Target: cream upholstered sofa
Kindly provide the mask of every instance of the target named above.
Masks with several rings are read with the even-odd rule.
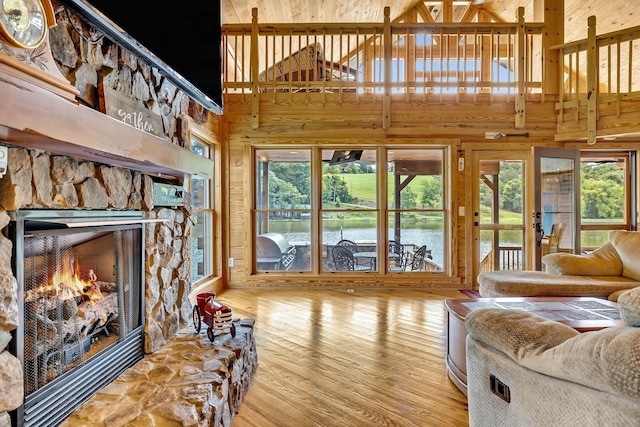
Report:
[[[482,297],[549,296],[573,296],[610,297],[614,300],[619,292],[640,286],[640,232],[615,230],[610,232],[609,242],[589,254],[583,255],[564,253],[556,253],[545,255],[542,259],[546,271],[506,271],[484,272],[478,275],[479,292]]]
[[[640,287],[621,293],[618,301],[622,318],[628,326],[615,327],[595,331],[580,333],[565,325],[524,311],[495,309],[479,309],[467,315],[465,322],[468,332],[466,343],[467,388],[470,426],[615,426],[640,426]],[[506,400],[497,395],[508,395]]]

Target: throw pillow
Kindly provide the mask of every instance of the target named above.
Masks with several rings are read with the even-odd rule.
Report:
[[[624,292],[619,296],[618,301],[621,317],[624,322],[630,326],[636,327],[640,327],[640,287],[637,287]]]
[[[610,232],[610,236],[609,239],[618,253],[623,265],[622,275],[635,280],[640,281],[640,258],[638,248],[640,248],[640,232],[616,230]]]
[[[623,264],[616,250],[612,244],[608,242],[604,245],[590,253],[586,255],[579,255],[559,252],[545,255],[542,260],[547,272],[559,275],[607,276],[621,276],[623,269]]]

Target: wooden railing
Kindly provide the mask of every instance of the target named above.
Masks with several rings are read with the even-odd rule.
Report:
[[[390,23],[389,8],[385,8],[385,19],[383,23],[281,24],[258,24],[257,9],[253,9],[253,20],[251,24],[223,25],[224,89],[227,93],[251,94],[253,98],[271,95],[276,103],[278,92],[319,92],[330,93],[379,94],[384,103],[394,94],[415,96],[456,99],[465,94],[475,99],[482,94],[491,98],[498,95],[516,102],[516,112],[521,112],[519,128],[524,125],[524,105],[526,94],[543,92],[544,64],[542,50],[545,45],[543,23],[524,23],[524,8],[519,9],[516,23]]]
[[[495,251],[491,251],[481,260],[480,265],[479,272],[503,270],[522,270],[524,265],[523,254],[523,247],[503,246],[498,246],[498,265],[495,264]]]
[[[598,136],[620,134],[638,130],[637,119],[630,129],[620,120],[605,131],[602,125],[598,130],[598,122],[603,114],[615,115],[619,118],[625,108],[625,102],[640,99],[640,26],[596,36],[596,18],[592,15],[588,20],[588,38],[551,48],[560,51],[560,75],[564,76],[560,89],[560,98],[556,108],[559,112],[559,129],[565,121],[571,121],[567,128],[576,128],[575,124],[585,122],[581,130],[589,143],[594,144]],[[575,134],[568,134],[567,139],[575,138]]]

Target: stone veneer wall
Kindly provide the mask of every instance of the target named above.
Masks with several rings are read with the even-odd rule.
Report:
[[[148,217],[167,218],[167,222],[146,226],[145,257],[145,352],[150,353],[155,351],[190,321],[192,308],[188,298],[190,283],[191,222],[182,211],[153,207],[151,178],[139,172],[34,150],[9,147],[8,175],[0,179],[0,231],[10,222],[6,211],[24,209],[130,209],[145,211]],[[108,86],[130,97],[161,118],[165,136],[171,143],[184,147],[189,145],[188,115],[200,122],[206,121],[206,111],[175,86],[158,71],[100,35],[72,14],[67,15],[62,7],[53,0],[58,25],[48,31],[51,50],[57,66],[63,74],[80,92],[79,98],[89,107],[99,109],[99,85]],[[3,234],[0,238],[0,426],[10,425],[8,412],[20,406],[23,398],[23,374],[20,362],[6,350],[11,337],[10,332],[18,326],[17,285],[11,264],[12,244]],[[83,38],[73,28],[82,30]],[[90,44],[89,39],[98,41]]]
[[[144,211],[150,218],[168,218],[166,222],[146,225],[145,234],[145,352],[150,353],[155,351],[190,321],[192,307],[188,297],[190,290],[190,247],[191,222],[182,211],[153,207],[151,178],[141,173],[64,156],[54,155],[34,150],[9,147],[7,175],[0,179],[0,230],[4,230],[9,222],[9,216],[6,211],[24,209],[127,209]],[[23,375],[21,363],[7,349],[11,336],[10,332],[18,326],[18,318],[17,283],[12,270],[12,243],[4,232],[0,237],[0,426],[10,425],[8,412],[21,406],[23,397]]]
[[[163,132],[167,139],[178,146],[186,147],[190,143],[188,118],[189,110],[194,118],[198,117],[206,111],[175,86],[156,69],[122,49],[87,25],[71,13],[67,14],[53,2],[58,12],[56,18],[58,24],[49,31],[49,39],[52,54],[60,71],[80,92],[79,97],[85,104],[97,110],[99,106],[99,86],[104,85],[117,91],[138,102],[140,106],[148,109],[150,113],[159,116],[163,124]],[[81,37],[75,29],[82,31]],[[96,40],[92,44],[86,40]]]

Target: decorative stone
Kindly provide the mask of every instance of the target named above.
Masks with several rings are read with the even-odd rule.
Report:
[[[119,73],[115,89],[125,94],[130,94],[132,85],[132,73],[130,69],[126,67],[121,67]]]
[[[151,97],[149,87],[143,76],[140,72],[134,73],[132,84],[132,95],[134,98],[144,102],[148,101]]]
[[[143,189],[144,199],[143,197],[144,206],[146,210],[150,211],[154,209],[153,194],[153,181],[149,176],[145,175],[144,177],[143,184],[144,185]]]
[[[52,192],[53,186],[50,173],[50,157],[46,154],[33,152],[33,180],[36,193],[36,199],[34,204],[44,206],[51,206],[53,201],[52,198]]]
[[[4,329],[15,329],[19,323],[19,316],[17,296],[17,282],[14,276],[10,274],[0,274],[0,325],[2,325]]]
[[[107,192],[109,200],[109,205],[115,208],[120,209],[126,208],[128,203],[128,198],[131,191],[131,181],[132,179],[130,171],[121,168],[102,166],[99,169],[103,182],[105,188]]]
[[[60,185],[56,185],[56,194],[53,199],[52,203],[54,207],[63,207],[61,208],[77,207],[79,203],[78,195],[75,187],[72,182],[68,182]]]
[[[213,344],[206,336],[204,329],[198,334],[191,328],[178,331],[176,337],[169,340],[153,354],[145,358],[119,376],[113,383],[96,394],[62,423],[62,427],[85,427],[98,425],[121,426],[130,425],[161,426],[170,421],[172,425],[207,427],[229,426],[247,390],[258,363],[252,319],[234,320],[237,332],[235,338],[224,332],[217,332]]]
[[[177,92],[177,87],[171,83],[167,78],[162,81],[158,95],[158,98],[162,100],[168,104],[172,103]]]
[[[160,271],[160,276],[161,282],[160,280],[161,288],[162,290],[169,288],[171,285],[172,274],[172,270],[161,266]]]
[[[119,54],[117,45],[113,44],[106,44],[108,45],[102,44],[103,56],[103,66],[109,68],[113,69],[117,69],[118,65],[118,56]]]
[[[83,63],[75,72],[76,89],[78,89],[80,98],[90,105],[94,106],[98,105],[98,94],[97,89],[98,75],[94,67],[88,63]]]
[[[105,189],[99,181],[95,178],[90,178],[77,186],[80,198],[80,202],[84,207],[96,209],[103,209],[109,207],[108,196]]]
[[[75,172],[72,182],[75,184],[79,184],[87,179],[95,176],[95,164],[92,162],[81,162],[77,164],[77,169]]]
[[[49,30],[49,40],[53,56],[64,66],[69,68],[76,67],[78,60],[78,56],[72,39],[68,31],[68,25],[61,23]]]
[[[0,351],[4,350],[12,339],[11,333],[10,332],[6,330],[0,329]]]
[[[11,263],[12,257],[13,243],[7,238],[0,234],[0,274],[5,275],[12,275],[12,267]],[[3,211],[0,215],[4,219],[5,217],[8,218],[8,215]],[[0,229],[5,228],[1,227]]]
[[[137,70],[138,62],[136,57],[130,53],[125,49],[120,49],[120,54],[122,61],[123,65],[124,65],[129,69],[133,71]]]
[[[172,241],[172,235],[171,230],[167,224],[163,223],[157,229],[156,236],[155,234],[156,240],[156,244],[159,251],[163,254],[170,250]]]
[[[145,353],[153,353],[159,349],[161,345],[165,343],[165,341],[162,330],[159,326],[154,319],[147,317],[145,327]]]
[[[164,320],[163,331],[163,335],[166,337],[171,337],[175,336],[178,331],[179,320],[178,315],[175,311],[170,311],[172,312],[168,312]]]
[[[4,351],[0,353],[0,412],[13,410],[19,407],[23,402],[24,391],[23,384],[23,373],[22,366],[19,360],[8,352]]]
[[[157,277],[150,276],[147,281],[146,291],[145,296],[147,306],[153,307],[157,304],[160,299],[160,285]]]
[[[86,53],[85,58],[88,63],[96,70],[100,70],[104,62],[104,55],[102,49],[101,42],[96,43],[86,43]],[[91,39],[97,39],[101,36],[94,31],[91,35]]]
[[[29,152],[26,149],[9,147],[8,154],[7,174],[2,178],[0,178],[0,203],[1,207],[7,210],[17,210],[31,204],[33,195],[32,190],[32,171]]]
[[[51,169],[53,182],[61,184],[71,182],[78,183],[82,181],[75,182],[76,176],[78,169],[78,162],[71,157],[55,155],[51,157],[52,168]]]

